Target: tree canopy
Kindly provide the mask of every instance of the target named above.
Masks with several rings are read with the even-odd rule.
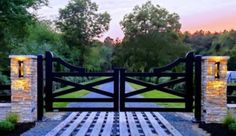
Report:
[[[154,32],[156,33],[152,33],[144,35],[137,36],[135,39],[131,40],[124,41],[121,46],[117,46],[115,51],[113,63],[117,66],[121,66],[126,68],[132,71],[143,71],[147,72],[152,69],[150,68],[159,67],[165,65],[169,63],[177,58],[181,56],[184,56],[187,51],[191,49],[190,48],[184,45],[177,33],[171,32],[173,33],[164,32],[160,33],[158,32]]]
[[[179,22],[179,16],[175,13],[170,13],[165,9],[161,7],[158,5],[154,5],[153,5],[150,0],[141,6],[135,6],[132,13],[127,14],[123,19],[124,20],[120,23],[122,27],[122,29],[125,34],[126,38],[133,37],[137,36],[138,35],[146,34],[156,32],[170,32],[172,31],[179,32],[181,25]]]
[[[71,0],[67,6],[63,9],[60,9],[59,13],[60,13],[58,20],[56,22],[57,27],[60,29],[66,42],[73,50],[76,50],[81,54],[75,53],[78,54],[77,59],[79,65],[82,66],[84,65],[85,54],[90,50],[85,46],[90,44],[92,44],[91,43],[95,37],[100,37],[102,33],[108,30],[109,26],[110,19],[110,15],[106,12],[102,13],[98,13],[98,6],[96,3],[92,2],[89,0]]]
[[[66,40],[70,46],[76,46],[86,44],[90,41],[95,37],[99,37],[104,32],[108,30],[109,26],[110,19],[110,15],[106,12],[102,13],[97,13],[98,9],[98,5],[96,3],[92,2],[89,0],[71,0],[69,4],[63,9],[60,9],[59,14],[60,12],[60,15],[56,23],[58,27],[63,34]]]
[[[185,46],[180,36],[179,32],[181,25],[179,22],[179,16],[174,13],[170,13],[165,9],[158,5],[154,5],[149,1],[140,7],[136,5],[132,12],[126,15],[121,23],[125,36],[121,46],[117,46],[114,55],[113,61],[114,65],[125,67],[132,71],[148,71],[152,68],[161,66],[169,63],[178,57],[183,56],[191,48]]]
[[[0,62],[3,62],[0,66],[0,70],[6,70],[8,67],[8,56],[13,48],[15,48],[19,42],[22,42],[27,36],[28,33],[27,28],[30,24],[34,23],[36,19],[35,15],[30,12],[29,11],[30,7],[32,9],[36,9],[43,5],[47,5],[47,0],[1,0],[0,3],[0,54]]]

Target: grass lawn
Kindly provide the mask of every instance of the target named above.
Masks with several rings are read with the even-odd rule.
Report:
[[[79,91],[67,94],[57,97],[58,98],[80,98],[80,97],[84,96],[90,92],[90,91],[85,90],[81,90]],[[65,107],[70,103],[68,102],[55,102],[54,104],[53,102],[53,107]],[[101,78],[97,78],[87,82],[82,83],[82,84],[86,84],[98,81],[107,78],[105,77],[99,77]],[[61,91],[66,90],[74,87],[71,86],[66,86],[68,87],[61,88],[57,90],[56,89],[56,93],[58,91]]]
[[[182,98],[171,94],[170,94],[156,90],[151,90],[153,91],[146,92],[141,94],[143,97],[148,98]],[[157,102],[159,103],[155,103],[158,105],[169,108],[184,108],[185,106],[185,104],[183,103],[178,103],[162,102]],[[135,89],[141,89],[145,87],[136,84],[130,83],[128,84]]]

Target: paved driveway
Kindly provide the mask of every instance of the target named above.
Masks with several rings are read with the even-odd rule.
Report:
[[[86,102],[82,102],[80,103],[71,103],[70,102],[69,107],[112,107],[113,105],[113,103],[109,102],[89,102],[91,103]],[[140,103],[128,102],[130,103],[126,103],[126,107],[159,107],[156,104],[152,103]],[[99,89],[104,90],[104,91],[114,93],[114,86],[113,82],[108,82],[110,83],[103,84],[99,86]],[[92,92],[90,92],[90,93],[84,96],[83,98],[110,98],[107,96]],[[125,85],[125,91],[128,92],[135,90],[127,83]],[[136,95],[131,98],[139,98],[143,96],[137,95]]]

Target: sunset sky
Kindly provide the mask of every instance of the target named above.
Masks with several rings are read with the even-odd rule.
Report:
[[[151,0],[153,4],[158,4],[162,7],[167,9],[171,13],[176,12],[180,17],[180,21],[182,25],[181,31],[188,31],[193,32],[197,30],[203,29],[203,30],[215,32],[215,31],[219,32],[225,30],[236,29],[236,0]],[[131,12],[135,5],[141,5],[148,0],[91,0],[97,3],[101,12],[106,11],[110,14],[112,19],[110,23],[110,27],[109,31],[105,33],[103,37],[109,36],[113,38],[120,37],[118,38],[123,38],[123,33],[119,24],[119,23],[123,18],[124,15]],[[58,16],[58,12],[59,8],[64,8],[68,4],[69,0],[49,0],[49,7],[44,7],[38,11],[38,16],[41,18],[54,19]]]

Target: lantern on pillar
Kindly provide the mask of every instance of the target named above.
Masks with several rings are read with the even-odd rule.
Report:
[[[215,79],[220,79],[220,62],[215,62],[214,67],[214,75]]]
[[[18,61],[18,66],[19,64],[18,69],[19,78],[23,78],[24,76],[24,62],[22,61]]]

